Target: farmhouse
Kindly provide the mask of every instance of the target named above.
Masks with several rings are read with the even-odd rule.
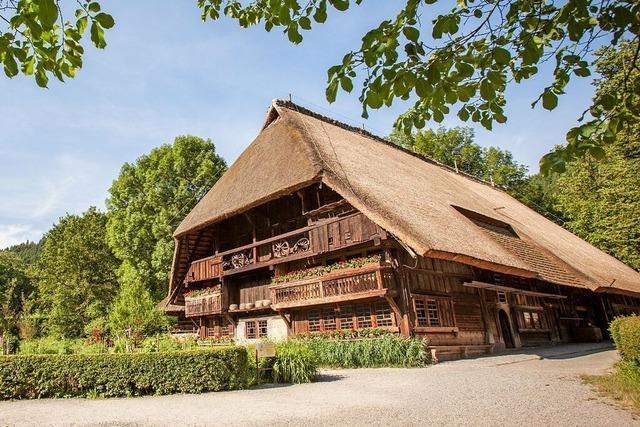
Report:
[[[287,101],[273,101],[260,134],[176,229],[174,236],[176,244],[169,293],[159,306],[180,318],[179,327],[196,332],[202,337],[230,337],[240,341],[265,338],[281,339],[294,334],[382,327],[406,335],[426,336],[441,358],[545,343],[600,339],[608,322],[615,316],[636,311],[640,306],[640,274],[552,222],[490,184],[403,149],[369,133],[322,116]]]

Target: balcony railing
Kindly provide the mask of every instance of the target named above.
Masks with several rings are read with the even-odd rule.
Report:
[[[186,282],[209,280],[229,274],[316,255],[323,253],[340,249],[376,239],[382,239],[386,237],[386,232],[361,213],[356,213],[348,216],[329,219],[313,225],[240,247],[192,262],[185,278]]]
[[[214,293],[214,294],[205,296],[195,297],[185,297],[185,316],[188,317],[216,314],[222,313],[222,298],[221,293]]]
[[[353,268],[336,271],[322,276],[274,285],[270,287],[274,310],[325,303],[329,303],[387,295],[394,292],[394,281],[391,267],[381,265],[376,263],[357,268]]]

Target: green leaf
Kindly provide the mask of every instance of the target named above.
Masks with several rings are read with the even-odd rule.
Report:
[[[305,30],[310,30],[311,28],[311,21],[308,17],[304,16],[299,19],[299,26]]]
[[[84,30],[85,31],[88,24],[88,18],[85,16],[83,16],[76,21],[76,26],[77,30],[81,35],[84,34]]]
[[[327,17],[326,7],[319,7],[316,11],[313,16],[314,20],[318,23],[323,23],[326,21]]]
[[[403,29],[403,33],[406,38],[411,41],[416,42],[418,39],[420,32],[416,28],[412,27],[404,27]]]
[[[327,87],[325,94],[327,100],[331,103],[335,101],[337,93],[338,85],[338,81],[337,79],[332,79]]]
[[[38,0],[38,17],[43,28],[47,30],[52,28],[58,18],[58,8],[56,2],[53,0]]]
[[[17,64],[13,55],[9,53],[8,52],[5,56],[3,63],[4,63],[4,72],[10,79],[18,74],[18,68]]]
[[[334,7],[335,8],[340,11],[346,11],[349,7],[349,1],[347,0],[329,0],[329,1]]]
[[[106,47],[106,42],[104,38],[104,31],[97,21],[93,21],[91,27],[90,31],[91,35],[91,40],[97,48],[102,48]]]
[[[558,102],[558,98],[557,97],[552,91],[548,90],[543,93],[542,99],[543,107],[548,110],[552,110],[556,108]]]
[[[458,116],[461,120],[466,122],[469,118],[469,113],[467,109],[465,108],[461,108],[458,113]]]
[[[35,75],[36,82],[39,87],[46,88],[48,83],[48,78],[44,69],[42,66],[38,66]]]
[[[383,104],[383,100],[378,93],[374,92],[370,90],[367,95],[366,101],[368,106],[375,109],[379,109],[382,105]]]
[[[510,52],[506,49],[501,47],[496,47],[493,51],[493,58],[495,62],[501,65],[505,65],[509,63],[511,56]]]
[[[103,28],[108,29],[112,28],[115,24],[114,20],[112,16],[106,13],[98,13],[98,14],[94,16],[94,19],[98,21]]]
[[[297,25],[292,24],[288,27],[287,32],[288,39],[294,44],[298,44],[302,42],[303,38],[299,33]]]
[[[342,77],[340,80],[340,84],[343,90],[347,92],[351,92],[353,88],[353,84],[350,78],[346,77]]]
[[[88,10],[91,12],[97,13],[98,12],[101,10],[100,4],[97,2],[91,2],[88,6]]]
[[[417,95],[421,98],[428,98],[431,93],[431,88],[427,81],[421,78],[418,78],[415,83],[415,90]]]
[[[594,146],[590,147],[589,152],[595,159],[600,160],[601,160],[606,157],[606,153],[604,149],[602,147],[598,146]]]
[[[488,101],[490,101],[494,99],[496,95],[494,87],[488,79],[484,79],[481,81],[480,88],[480,93],[482,98]]]

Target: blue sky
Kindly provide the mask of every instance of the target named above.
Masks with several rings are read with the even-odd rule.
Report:
[[[220,154],[231,163],[251,141],[258,131],[271,100],[293,94],[294,101],[323,113],[383,135],[388,133],[396,116],[404,111],[406,104],[373,112],[367,121],[361,120],[356,91],[350,95],[341,93],[333,105],[324,100],[327,67],[340,61],[344,53],[359,46],[360,38],[367,30],[395,12],[400,3],[372,0],[347,13],[330,15],[327,23],[306,34],[303,44],[293,47],[279,30],[266,33],[260,28],[244,30],[229,20],[202,23],[195,2],[122,1],[102,2],[116,20],[116,27],[107,33],[108,47],[103,52],[88,47],[84,66],[76,78],[64,84],[52,82],[47,90],[39,89],[32,80],[20,77],[0,80],[0,248],[28,239],[38,239],[62,214],[82,212],[92,205],[103,208],[108,188],[122,165],[181,134],[191,134],[213,139]],[[575,80],[553,113],[529,106],[548,80],[541,78],[509,89],[508,122],[490,132],[476,126],[476,141],[483,146],[495,145],[513,152],[516,159],[536,172],[539,158],[556,144],[561,143],[568,128],[589,104],[593,92],[588,79]],[[452,117],[445,122],[446,126],[461,125]]]

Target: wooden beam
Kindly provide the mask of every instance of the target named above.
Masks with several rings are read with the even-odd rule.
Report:
[[[395,301],[391,296],[385,294],[385,299],[393,311],[396,317],[400,330],[401,334],[405,336],[410,336],[410,330],[408,322]]]
[[[475,281],[463,283],[463,286],[475,288],[509,292],[522,294],[525,295],[559,299],[566,299],[567,296],[555,294],[545,293],[540,292],[523,290],[521,289],[492,284],[483,282]]]

